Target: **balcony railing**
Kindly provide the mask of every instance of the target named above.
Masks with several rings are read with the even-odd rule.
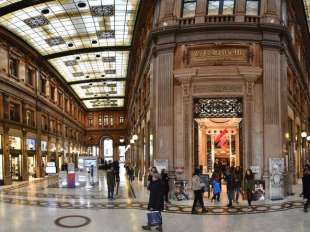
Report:
[[[213,15],[211,16],[205,16],[205,23],[230,23],[235,22],[235,16],[233,15]]]
[[[195,24],[195,17],[192,17],[188,18],[182,18],[178,19],[179,26],[180,25],[188,25]]]
[[[245,22],[248,23],[260,23],[260,17],[258,16],[245,16]]]

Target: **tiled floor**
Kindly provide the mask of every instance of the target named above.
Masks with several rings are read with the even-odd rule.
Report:
[[[113,201],[109,201],[106,196],[105,174],[101,173],[99,185],[91,188],[62,189],[47,187],[47,181],[37,181],[29,184],[24,183],[19,187],[15,185],[12,189],[0,188],[0,232],[35,231],[43,232],[64,231],[95,231],[120,232],[141,231],[141,225],[145,223],[148,193],[140,182],[133,183],[137,198],[133,199],[130,189],[123,174],[117,198]],[[214,204],[206,200],[209,211],[206,215],[190,215],[192,201],[172,202],[163,214],[164,226],[164,231],[190,232],[209,231],[277,231],[281,232],[292,231],[310,231],[310,215],[302,212],[302,199],[297,196],[292,197],[281,202],[256,202],[252,208],[247,207],[246,202],[242,202],[230,210],[226,206],[224,194],[222,202]]]

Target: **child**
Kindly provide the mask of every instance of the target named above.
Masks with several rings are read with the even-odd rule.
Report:
[[[212,184],[213,192],[213,196],[211,200],[212,201],[216,199],[218,202],[220,198],[220,196],[221,190],[219,181],[217,175],[213,180]]]

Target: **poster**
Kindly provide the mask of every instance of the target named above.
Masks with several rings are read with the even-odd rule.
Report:
[[[27,145],[27,149],[28,151],[33,150],[35,150],[35,140],[33,139],[27,139],[26,143]]]
[[[255,187],[253,196],[253,200],[256,201],[261,201],[265,200],[265,181],[263,180],[255,180]]]
[[[156,159],[158,160],[154,160],[154,165],[157,169],[157,170],[160,174],[163,169],[164,169],[168,171],[168,160],[162,159]]]
[[[284,166],[284,158],[270,158],[269,161],[270,182],[270,199],[273,200],[280,200],[284,198],[284,179],[283,174],[285,169]]]

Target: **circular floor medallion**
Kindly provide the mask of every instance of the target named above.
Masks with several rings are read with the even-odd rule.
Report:
[[[78,228],[83,227],[89,224],[90,224],[91,220],[90,218],[84,216],[78,215],[67,215],[69,216],[64,216],[56,219],[55,222],[56,225],[61,227],[68,228]],[[70,221],[70,219],[74,221],[82,221],[78,223],[80,224],[70,224],[72,223],[65,224],[66,222],[64,221]]]

